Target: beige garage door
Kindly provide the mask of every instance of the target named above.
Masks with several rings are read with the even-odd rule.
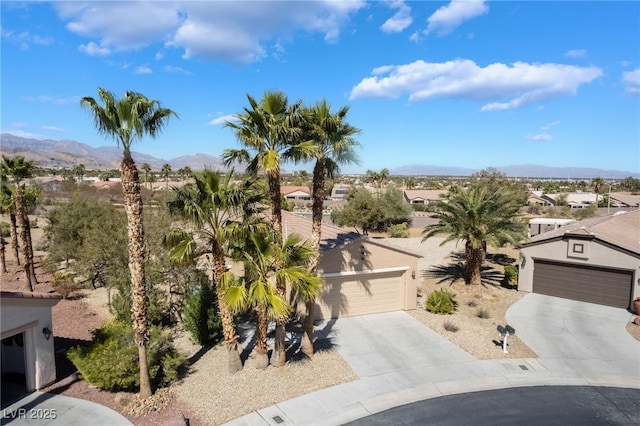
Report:
[[[589,267],[582,265],[575,265],[535,260],[533,283],[533,292],[592,303],[628,309],[630,304],[632,284],[632,273],[628,271],[623,271],[604,268]]]
[[[319,309],[316,309],[316,319],[325,319],[394,311],[402,309],[404,296],[404,274],[406,269],[381,273],[369,273],[357,275],[331,277],[325,278],[325,284],[323,294],[318,300]]]

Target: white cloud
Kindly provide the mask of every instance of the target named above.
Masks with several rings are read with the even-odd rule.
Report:
[[[237,122],[237,119],[234,114],[231,114],[227,115],[221,116],[211,120],[211,121],[207,124],[216,126],[219,125],[223,125],[227,122]]]
[[[78,50],[90,56],[105,56],[110,54],[111,52],[109,48],[105,47],[98,46],[95,42],[90,42],[87,44],[81,44]]]
[[[386,33],[396,33],[401,32],[409,26],[413,21],[411,14],[411,8],[405,4],[404,0],[397,0],[390,3],[389,7],[393,9],[397,9],[397,11],[393,16],[383,23],[383,25],[379,28]]]
[[[501,110],[516,108],[565,95],[574,95],[581,84],[588,83],[603,75],[601,69],[596,67],[582,67],[552,63],[542,64],[532,64],[517,62],[511,65],[495,63],[482,68],[472,61],[459,59],[442,63],[430,63],[420,60],[404,65],[390,65],[379,67],[373,70],[373,76],[365,78],[352,89],[349,99],[374,98],[395,99],[405,94],[409,95],[410,101],[419,101],[437,98],[459,98],[487,102],[481,109],[482,111]]]
[[[199,1],[187,2],[160,1],[130,2],[57,2],[56,6],[59,16],[66,21],[68,30],[81,36],[97,39],[98,44],[113,51],[121,51],[138,49],[154,43],[164,42],[166,47],[183,49],[185,58],[196,57],[242,63],[246,63],[258,60],[267,54],[267,43],[290,39],[298,32],[321,33],[327,42],[335,42],[340,34],[340,30],[353,12],[367,6],[363,0],[349,1],[324,0],[310,2],[266,1],[252,2],[249,8],[245,2],[220,1],[210,2]]]
[[[153,73],[152,69],[147,66],[139,66],[135,69],[134,74],[151,74]]]
[[[587,56],[587,51],[584,49],[574,49],[566,52],[565,55],[567,57],[578,58],[582,58]]]
[[[40,95],[38,96],[30,96],[24,97],[24,100],[29,101],[35,102],[48,103],[56,105],[75,104],[79,103],[81,98],[77,96],[73,97],[58,97],[46,95]]]
[[[55,126],[48,125],[44,125],[40,127],[44,130],[59,132],[61,132],[65,131],[65,129]]]
[[[549,134],[543,131],[543,133],[532,135],[528,134],[526,138],[530,140],[541,141],[550,141],[554,138]]]
[[[541,127],[541,130],[546,131],[550,129],[550,128],[555,126],[561,123],[560,122],[559,119],[548,124]]]
[[[640,68],[636,68],[635,70],[622,73],[622,81],[625,88],[625,94],[627,95],[636,96],[640,96]]]
[[[190,75],[194,74],[191,71],[184,69],[180,67],[176,67],[169,65],[167,65],[163,68],[165,72],[172,73],[178,73],[186,75]]]
[[[440,8],[427,19],[428,26],[425,33],[430,33],[435,32],[440,35],[445,35],[450,33],[463,22],[484,14],[488,13],[489,9],[484,0],[452,0],[449,4]]]
[[[2,37],[11,42],[19,44],[22,50],[29,50],[31,44],[35,44],[45,46],[51,45],[54,41],[54,39],[50,37],[41,36],[37,34],[32,34],[28,31],[24,31],[19,33],[1,28],[0,33]]]

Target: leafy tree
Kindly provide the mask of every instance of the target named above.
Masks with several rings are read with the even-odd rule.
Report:
[[[628,178],[623,179],[620,185],[622,189],[629,191],[633,193],[637,193],[640,192],[640,179],[635,178],[631,177],[626,177]]]
[[[347,203],[342,209],[336,209],[331,212],[331,218],[332,222],[341,227],[347,226],[355,228],[357,232],[368,235],[369,231],[377,229],[378,225],[384,221],[385,216],[384,211],[379,201],[365,188],[357,188],[349,191],[346,198]]]
[[[164,178],[165,180],[165,184],[168,189],[168,184],[169,178],[171,174],[172,170],[172,169],[169,163],[164,163],[160,171],[160,176]]]
[[[132,308],[134,339],[138,346],[140,375],[140,394],[142,398],[149,398],[153,392],[150,381],[146,350],[148,338],[147,297],[144,266],[145,260],[143,208],[137,167],[131,155],[131,146],[134,141],[148,135],[154,138],[159,134],[171,116],[178,116],[175,112],[161,106],[159,101],[150,99],[139,93],[132,91],[127,91],[122,98],[118,99],[109,91],[98,87],[98,95],[104,105],[100,105],[93,97],[82,97],[81,106],[91,112],[96,127],[99,133],[113,138],[123,149],[123,157],[121,165],[125,210],[127,214],[129,264],[131,278]]]
[[[238,339],[232,313],[224,298],[226,289],[221,278],[226,271],[226,256],[228,245],[238,239],[245,239],[246,235],[257,231],[261,225],[253,223],[253,217],[261,210],[260,206],[264,200],[264,196],[254,178],[248,178],[237,184],[233,183],[233,171],[223,175],[207,169],[194,175],[195,183],[186,185],[181,188],[174,188],[175,198],[169,202],[169,207],[172,212],[194,225],[197,236],[182,230],[174,230],[167,234],[165,241],[170,250],[171,258],[175,261],[190,262],[204,255],[210,255],[213,272],[213,281],[217,294],[218,307],[222,322],[225,343],[228,353],[228,370],[232,373],[239,371],[242,367],[238,345]],[[197,247],[199,240],[202,247]]]
[[[358,162],[355,149],[359,144],[352,137],[360,131],[345,121],[350,107],[344,107],[332,114],[330,104],[325,101],[321,101],[304,111],[304,118],[305,138],[312,141],[316,145],[317,149],[314,154],[315,163],[313,171],[312,198],[312,235],[311,242],[316,254],[310,260],[308,267],[310,272],[314,273],[318,265],[324,203],[326,197],[325,188],[326,178],[333,179],[339,172],[339,166]],[[307,311],[304,326],[304,333],[302,341],[302,350],[309,357],[313,356],[313,325],[315,300],[307,300],[306,305]]]
[[[280,165],[281,161],[290,160],[298,161],[308,157],[317,149],[312,142],[302,140],[301,116],[300,111],[301,101],[289,105],[287,95],[278,91],[269,91],[264,93],[260,103],[247,94],[250,107],[244,108],[244,112],[235,116],[238,122],[227,122],[226,126],[231,128],[244,148],[238,150],[228,149],[224,151],[222,157],[226,166],[238,160],[247,164],[247,173],[255,175],[259,172],[263,172],[267,179],[271,204],[271,219],[277,240],[282,243],[282,204]],[[284,346],[284,327],[286,319],[281,317],[278,321],[276,334],[280,340],[276,345],[278,350]],[[283,297],[286,290],[283,285],[279,284],[277,289]],[[283,354],[275,353],[273,359],[280,360],[284,359]]]
[[[458,187],[451,188],[447,201],[438,201],[435,206],[434,218],[439,219],[438,223],[426,226],[423,231],[423,241],[434,236],[441,235],[446,236],[441,245],[454,240],[465,240],[465,257],[466,261],[464,276],[466,284],[477,285],[481,283],[481,267],[485,254],[485,244],[497,247],[501,247],[508,243],[516,246],[526,238],[526,228],[524,223],[518,219],[519,203],[512,193],[507,189],[501,187],[494,191],[484,185],[471,185],[465,189]]]
[[[21,246],[24,264],[25,279],[28,290],[33,291],[37,281],[34,265],[33,250],[31,239],[30,226],[24,199],[24,191],[21,183],[23,179],[31,177],[33,173],[33,161],[26,161],[24,157],[20,156],[12,158],[2,155],[2,160],[0,166],[0,178],[3,182],[10,176],[13,178],[14,186],[13,194],[17,225],[20,231],[20,235],[22,244]]]

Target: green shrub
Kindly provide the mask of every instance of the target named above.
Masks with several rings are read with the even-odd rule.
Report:
[[[455,293],[445,289],[441,289],[433,292],[427,297],[426,305],[425,306],[427,311],[437,314],[452,314],[456,309],[458,304],[455,297],[456,297]]]
[[[116,320],[130,324],[132,323],[131,312],[132,305],[130,283],[127,281],[119,281],[116,285],[117,290],[114,294],[110,301],[109,309],[116,319]],[[160,290],[155,287],[150,287],[147,292],[149,302],[147,310],[147,315],[151,324],[169,324],[169,310],[167,305]]]
[[[504,285],[507,287],[513,288],[517,287],[518,283],[518,268],[513,265],[504,265]]]
[[[477,309],[476,316],[483,319],[488,319],[490,316],[490,314],[488,310],[483,308]]]
[[[1,221],[0,222],[0,235],[3,237],[8,237],[10,236],[10,232],[11,226],[9,222]]]
[[[78,346],[68,350],[67,355],[78,370],[83,379],[100,388],[109,391],[136,391],[139,387],[139,373],[138,348],[133,339],[133,330],[129,324],[114,320],[93,332],[93,341],[88,346]],[[184,357],[179,354],[173,346],[170,336],[170,330],[159,326],[151,326],[150,337],[147,348],[147,354],[150,378],[155,387],[166,385],[177,379],[179,369],[185,362]]]
[[[55,271],[52,276],[51,285],[56,292],[63,296],[65,299],[69,296],[75,291],[79,290],[82,286],[76,283],[72,275],[67,273]]]
[[[202,283],[199,289],[189,292],[186,297],[183,318],[184,327],[190,334],[192,340],[197,344],[205,346],[214,345],[220,342],[223,338],[222,329],[222,323],[218,311],[218,304],[216,292],[211,287],[208,283]]]
[[[404,223],[390,225],[387,231],[390,238],[409,238],[410,234],[407,223],[403,222]]]

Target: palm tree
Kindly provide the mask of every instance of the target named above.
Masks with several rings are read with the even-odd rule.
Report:
[[[595,203],[596,209],[598,206],[598,199],[603,187],[604,187],[604,180],[599,177],[595,177],[597,178],[593,178],[591,182],[591,186],[594,191],[596,195],[596,199]]]
[[[327,177],[333,179],[339,172],[340,165],[359,163],[354,149],[360,144],[352,138],[361,131],[345,122],[349,107],[345,106],[335,113],[332,113],[330,104],[323,100],[305,110],[305,137],[312,141],[318,149],[314,152],[315,163],[313,171],[312,196],[312,231],[311,246],[316,250],[308,265],[309,271],[315,273],[319,260],[319,254],[321,238],[321,229],[325,197],[325,182]],[[306,314],[302,344],[302,350],[309,357],[313,356],[313,325],[315,300],[306,300]]]
[[[165,185],[168,190],[168,182],[172,169],[169,163],[164,163],[160,171],[160,175],[165,179]]]
[[[86,168],[84,164],[80,164],[76,166],[72,169],[73,174],[77,177],[78,184],[82,183],[83,178],[86,173]]]
[[[302,130],[301,126],[300,101],[289,106],[287,97],[282,91],[267,91],[259,102],[248,94],[249,108],[244,108],[244,113],[235,115],[237,122],[226,122],[224,126],[232,128],[244,149],[228,149],[224,151],[222,156],[224,164],[228,166],[234,162],[240,162],[247,163],[247,171],[254,176],[260,172],[265,173],[268,184],[271,207],[271,219],[277,240],[281,245],[282,239],[281,190],[280,163],[284,160],[298,160],[310,155],[316,149],[312,143],[301,141]],[[284,323],[281,318],[276,325],[276,333],[279,340],[276,344],[278,350],[284,347]],[[273,358],[282,366],[285,358],[283,353],[275,353]],[[278,292],[283,296],[286,290],[283,284],[277,284]],[[254,154],[252,158],[250,151]]]
[[[15,200],[14,193],[10,187],[4,184],[5,177],[0,174],[0,176],[3,180],[1,189],[2,191],[1,195],[2,199],[2,209],[9,213],[10,221],[10,242],[16,265],[20,266],[20,258],[19,254],[20,248],[18,241],[18,234],[17,219],[15,209]]]
[[[465,255],[466,261],[464,277],[466,284],[477,285],[481,284],[481,267],[484,257],[486,243],[496,247],[501,247],[507,243],[517,247],[519,242],[526,238],[525,225],[517,218],[520,207],[514,195],[507,188],[500,188],[495,191],[489,190],[487,186],[480,184],[474,184],[466,189],[455,187],[450,190],[450,194],[447,200],[436,202],[434,217],[440,222],[425,227],[423,231],[423,240],[438,235],[446,235],[441,245],[454,240],[465,240]]]
[[[25,208],[23,191],[21,181],[32,176],[34,166],[32,161],[27,161],[21,156],[10,158],[3,155],[1,165],[2,181],[11,176],[15,184],[13,193],[16,216],[17,226],[20,232],[22,254],[24,265],[25,279],[26,285],[28,290],[33,291],[36,283],[35,270],[33,266],[33,252],[31,244],[30,231],[28,219]]]
[[[151,166],[147,163],[143,163],[141,167],[141,169],[144,173],[144,179],[145,183],[147,183],[148,188],[151,189],[150,181],[149,179],[149,175],[151,171]]]
[[[123,149],[123,156],[121,164],[121,181],[123,190],[125,210],[127,216],[129,264],[132,298],[132,315],[135,341],[138,346],[140,373],[140,396],[146,398],[153,394],[150,382],[146,350],[149,334],[149,328],[147,312],[148,303],[145,272],[145,254],[143,209],[138,170],[130,151],[132,143],[147,134],[153,138],[159,134],[171,116],[178,116],[174,111],[162,107],[159,101],[150,99],[139,93],[127,90],[122,98],[118,99],[109,91],[98,87],[98,95],[104,105],[100,105],[93,97],[83,97],[80,102],[82,107],[92,113],[95,125],[99,133],[113,138]]]
[[[193,223],[203,247],[198,249],[193,235],[183,232],[173,232],[174,240],[171,251],[172,258],[193,259],[206,254],[211,256],[213,273],[213,281],[218,297],[218,308],[222,322],[224,339],[228,354],[228,371],[234,373],[242,369],[237,335],[232,312],[224,297],[226,289],[221,278],[227,269],[225,257],[228,243],[239,238],[245,238],[248,233],[256,232],[256,227],[250,219],[260,211],[259,206],[264,200],[263,194],[256,190],[255,180],[250,178],[237,185],[232,182],[233,171],[223,176],[213,171],[206,169],[194,175],[195,183],[179,188],[174,188],[176,198],[168,203],[170,210]]]
[[[299,237],[294,234],[288,236],[281,246],[274,232],[255,232],[243,243],[234,247],[234,259],[243,261],[245,266],[244,284],[230,285],[225,296],[226,300],[234,310],[239,311],[249,307],[254,309],[257,315],[256,334],[256,364],[258,368],[265,368],[269,363],[267,353],[267,327],[269,319],[280,323],[287,318],[293,309],[277,287],[281,283],[291,284],[293,294],[303,298],[315,298],[321,288],[321,280],[308,272],[305,265],[313,250],[304,244]],[[277,351],[274,347],[273,357],[285,352],[284,347]],[[275,346],[280,341],[276,335]]]

